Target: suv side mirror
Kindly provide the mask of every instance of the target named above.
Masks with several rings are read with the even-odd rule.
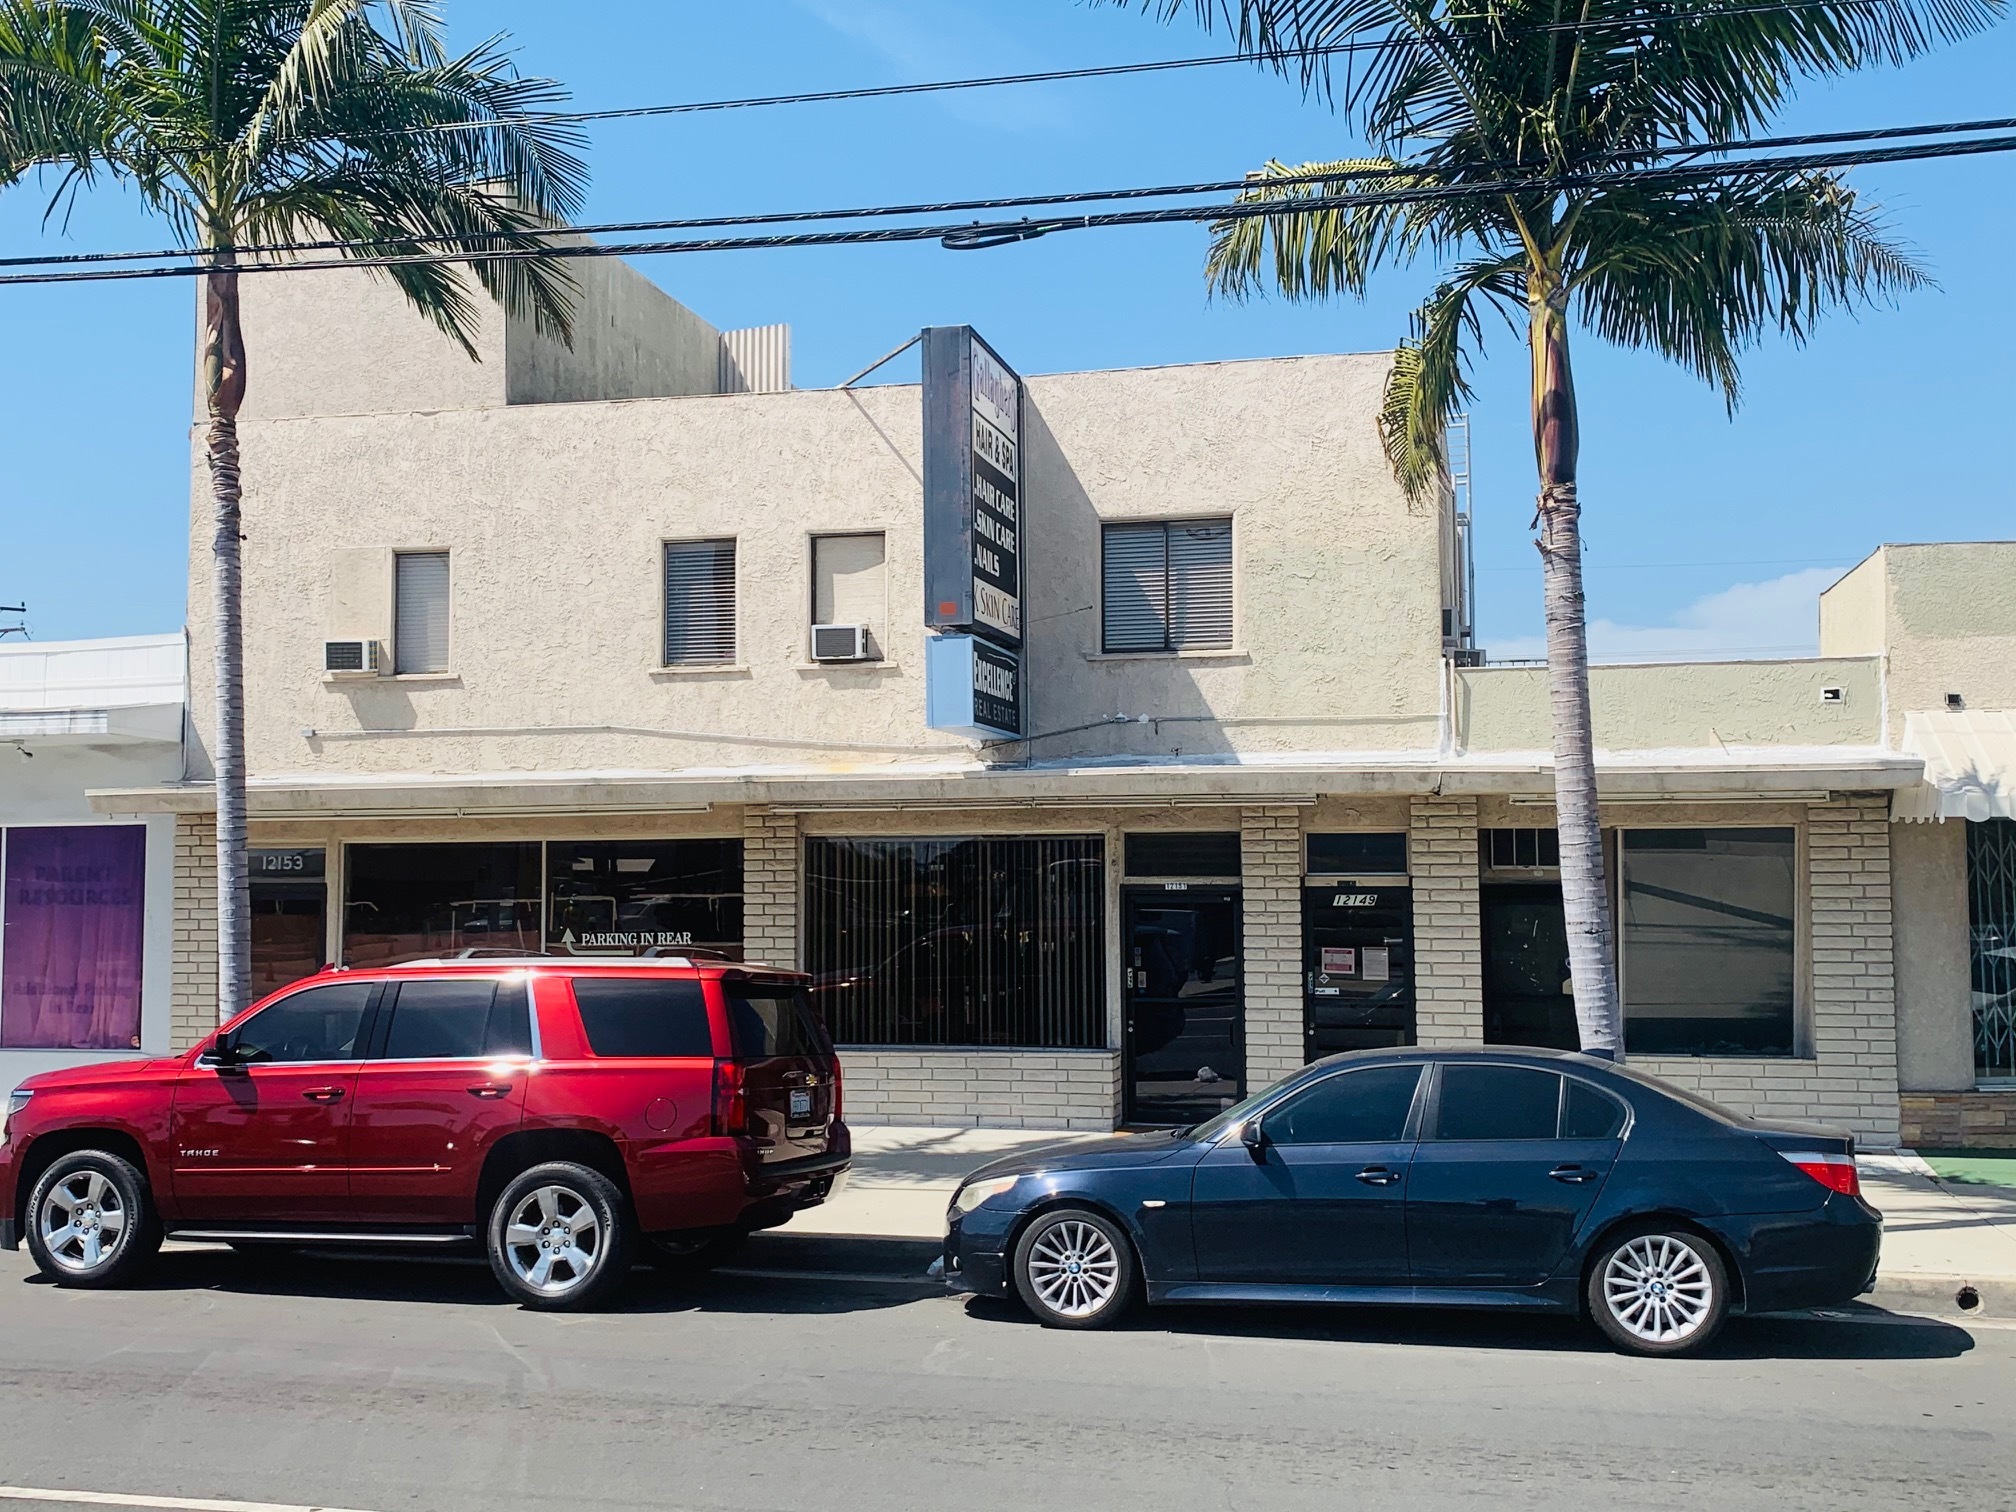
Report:
[[[241,1051],[235,1034],[229,1031],[222,1031],[216,1037],[206,1055],[217,1069],[227,1071],[242,1069],[244,1063],[241,1056]]]
[[[1239,1140],[1256,1162],[1265,1160],[1265,1152],[1269,1142],[1262,1118],[1251,1118],[1242,1125]]]

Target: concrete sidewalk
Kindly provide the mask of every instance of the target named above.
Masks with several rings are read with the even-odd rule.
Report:
[[[2016,1190],[1941,1181],[1915,1153],[1864,1153],[1858,1157],[1865,1197],[1885,1215],[1884,1248],[1878,1287],[1868,1300],[1891,1309],[1947,1315],[2016,1318]],[[841,1196],[792,1222],[788,1234],[929,1240],[943,1237],[945,1211],[962,1177],[1003,1155],[1047,1145],[1066,1145],[1097,1137],[1052,1131],[1021,1131],[944,1127],[855,1127],[855,1163]]]

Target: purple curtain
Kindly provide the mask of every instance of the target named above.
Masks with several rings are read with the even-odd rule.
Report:
[[[122,1050],[139,1048],[145,885],[145,829],[136,825],[9,828],[5,835],[4,901],[0,901],[0,1047]]]

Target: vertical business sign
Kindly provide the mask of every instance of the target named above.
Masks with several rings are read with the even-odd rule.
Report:
[[[969,326],[927,328],[923,334],[925,623],[945,640],[972,636],[977,644],[927,657],[927,722],[930,727],[1011,739],[1023,734],[1022,656],[1025,596],[1022,476],[1023,382]]]

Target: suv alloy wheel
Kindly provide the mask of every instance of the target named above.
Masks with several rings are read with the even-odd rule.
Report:
[[[58,1285],[77,1288],[110,1288],[130,1282],[156,1253],[162,1241],[162,1229],[142,1174],[122,1157],[103,1150],[84,1150],[60,1157],[45,1170],[32,1188],[26,1212],[26,1236],[31,1255],[40,1270]]]
[[[508,1184],[494,1203],[487,1224],[487,1252],[494,1275],[507,1292],[530,1309],[577,1310],[597,1306],[621,1283],[631,1263],[632,1227],[626,1201],[617,1186],[597,1170],[570,1162],[549,1162],[528,1169]]]

